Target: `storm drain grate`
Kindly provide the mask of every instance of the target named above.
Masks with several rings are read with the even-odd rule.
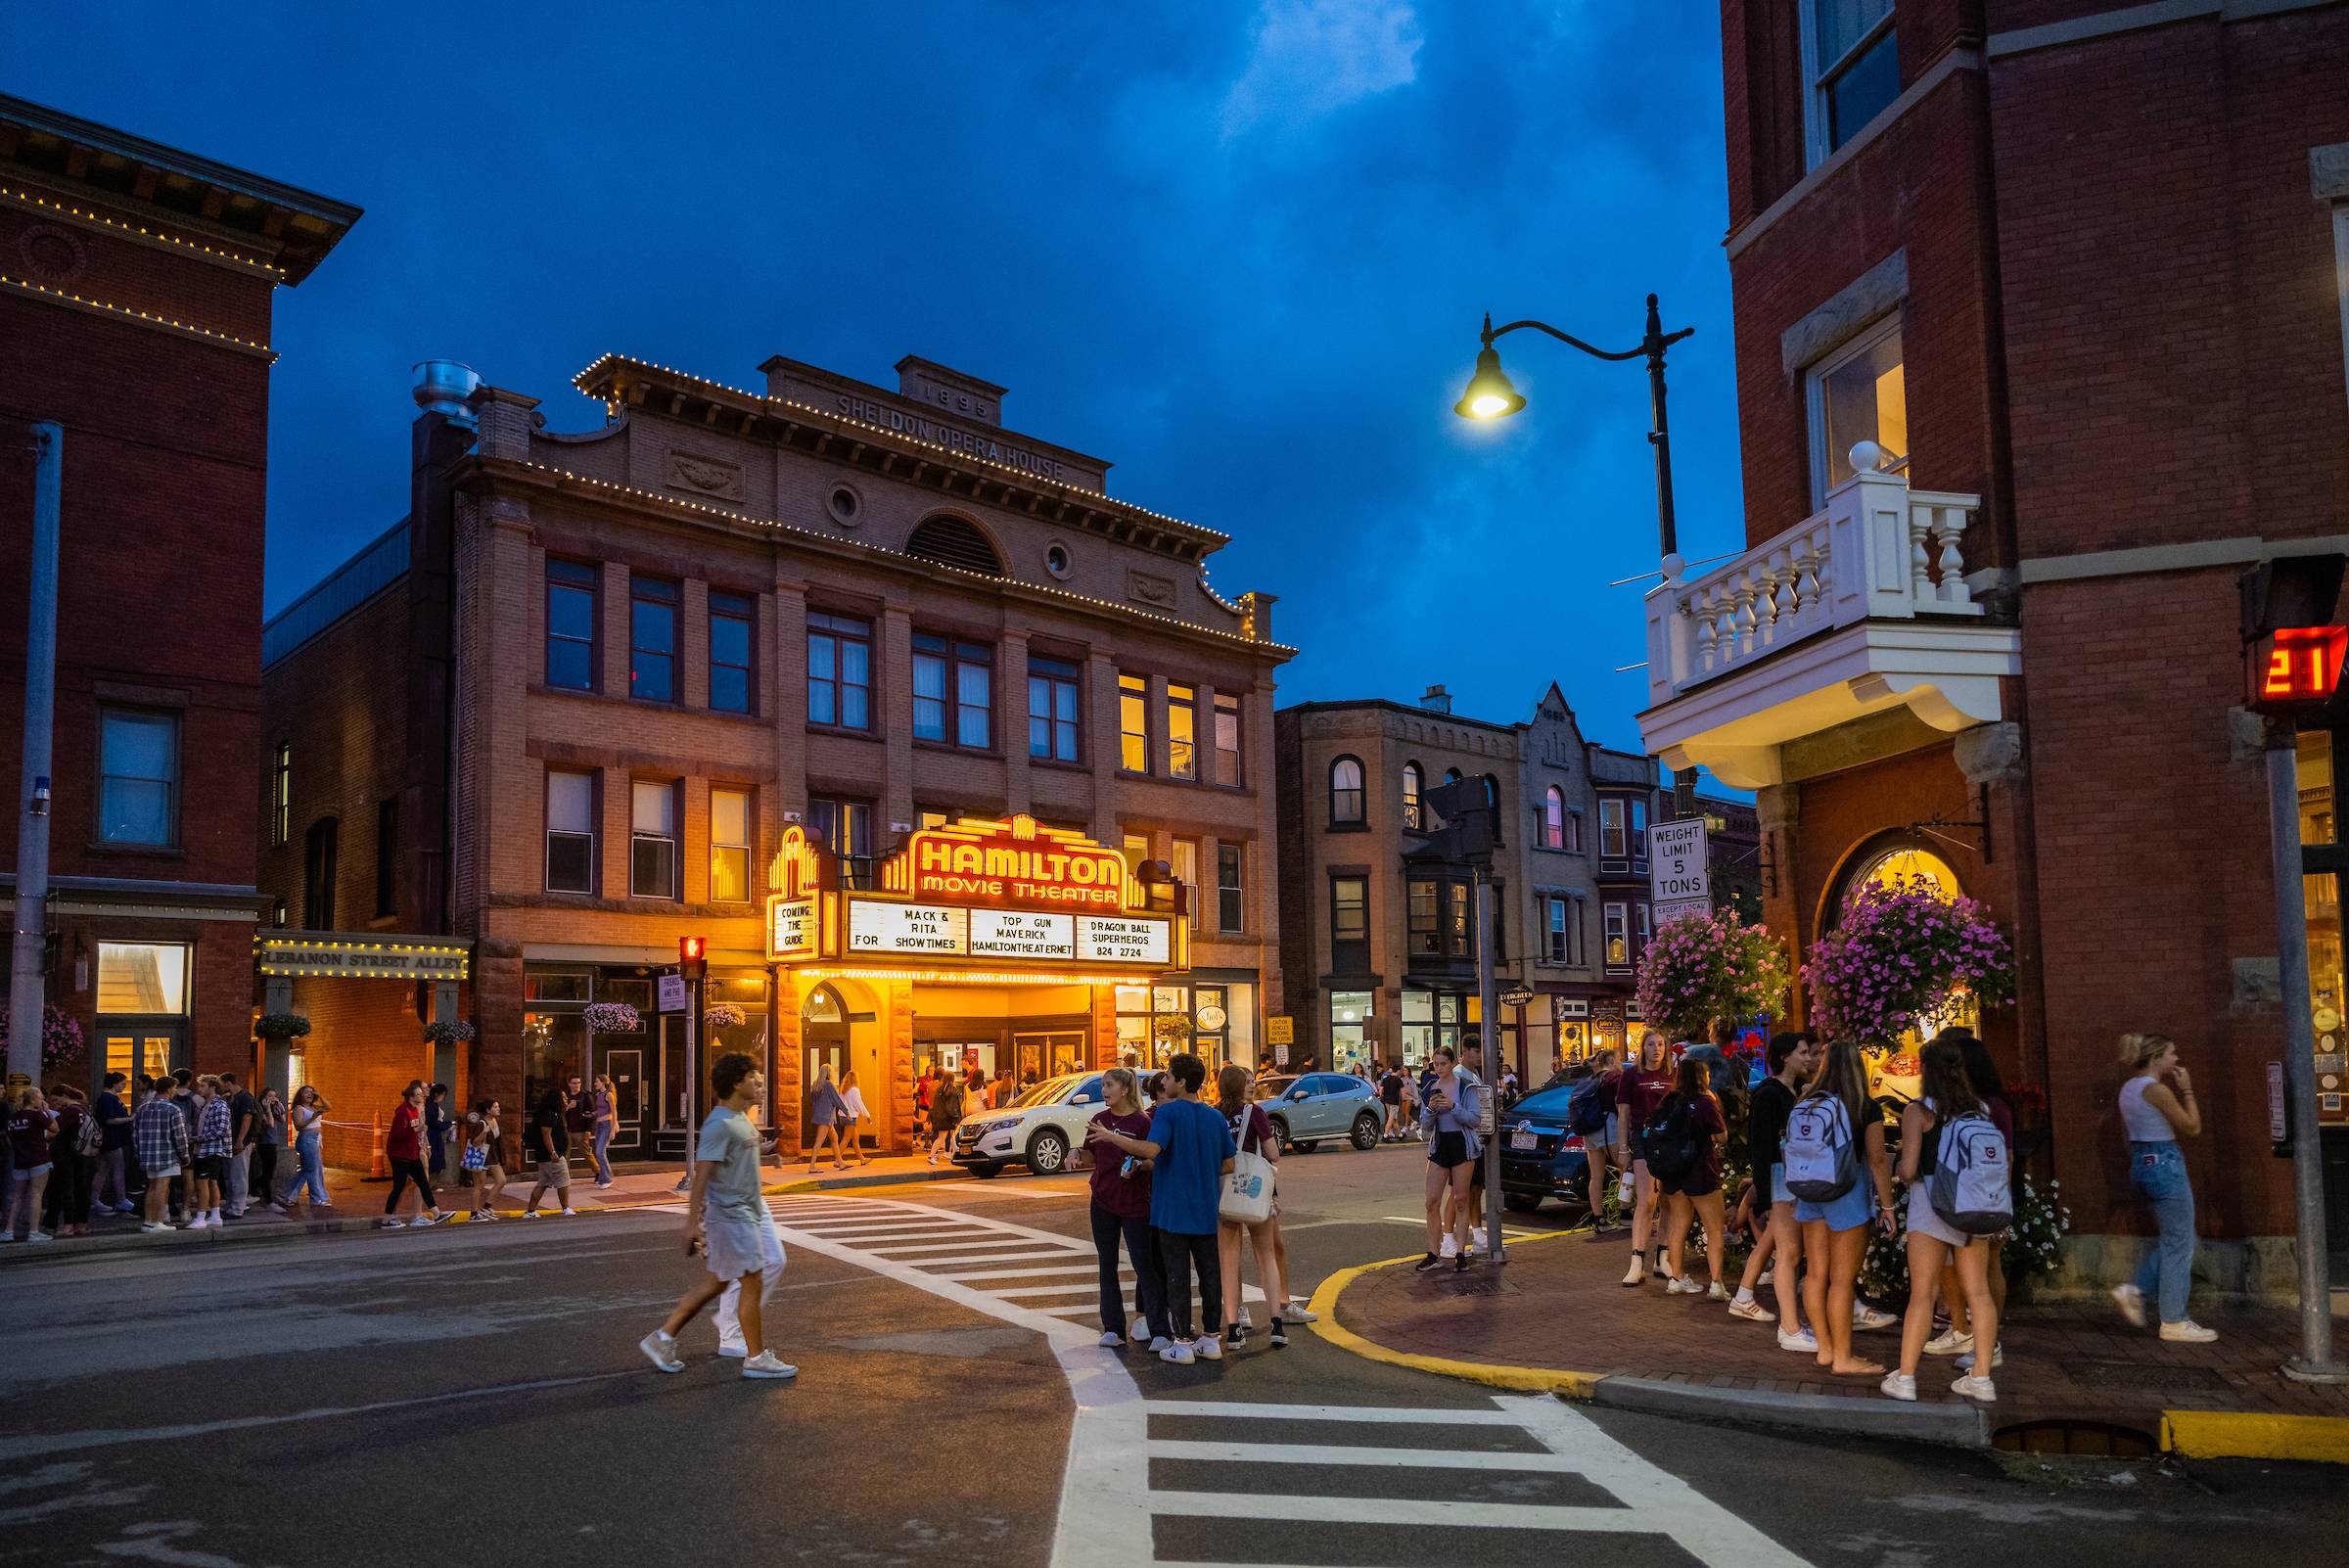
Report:
[[[2133,1458],[2151,1456],[2158,1449],[2151,1434],[2117,1423],[2082,1420],[2046,1420],[2018,1424],[1999,1429],[1993,1436],[1993,1446],[2002,1452],[2050,1455]]]

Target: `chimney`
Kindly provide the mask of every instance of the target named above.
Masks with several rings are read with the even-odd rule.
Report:
[[[1272,639],[1272,624],[1271,608],[1278,596],[1259,591],[1251,591],[1241,594],[1238,601],[1243,615],[1243,634],[1252,640],[1269,643]]]
[[[1427,688],[1420,702],[1422,708],[1439,714],[1450,715],[1451,711],[1451,698],[1444,684],[1433,684]]]

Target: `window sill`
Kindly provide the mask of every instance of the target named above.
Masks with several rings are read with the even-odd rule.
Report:
[[[824,735],[868,742],[878,742],[883,738],[872,729],[808,721],[804,726],[806,733],[812,735]]]
[[[1068,761],[1038,757],[1031,754],[1028,760],[1030,767],[1080,774],[1089,774],[1091,770],[1089,764],[1082,761]]]
[[[1368,833],[1369,823],[1362,821],[1331,821],[1326,823],[1325,830],[1332,833]]]
[[[188,857],[186,849],[175,845],[144,845],[102,840],[87,842],[84,853],[101,855],[121,856],[144,858],[184,860]]]
[[[916,737],[911,743],[914,750],[968,758],[1002,761],[1002,754],[991,748],[965,747],[954,743]]]
[[[580,700],[589,702],[622,705],[637,710],[665,711],[690,716],[710,718],[735,724],[762,724],[766,721],[757,712],[747,713],[632,697],[613,696],[594,689],[582,689],[548,685],[542,682],[532,682],[528,689],[530,696]]]

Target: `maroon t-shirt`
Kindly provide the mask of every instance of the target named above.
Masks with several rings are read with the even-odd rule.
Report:
[[[389,1159],[421,1160],[420,1136],[422,1113],[403,1100],[394,1110],[392,1122],[387,1133],[386,1154]]]
[[[10,1112],[7,1125],[14,1164],[20,1172],[51,1163],[50,1137],[52,1113],[25,1107]]]
[[[1623,1119],[1619,1124],[1620,1135],[1636,1150],[1637,1133],[1651,1118],[1655,1110],[1674,1090],[1674,1073],[1668,1068],[1660,1068],[1653,1071],[1626,1069],[1619,1080],[1617,1095],[1619,1110]]]
[[[1150,1174],[1137,1169],[1131,1176],[1121,1175],[1128,1157],[1118,1147],[1105,1141],[1092,1144],[1093,1166],[1089,1178],[1093,1201],[1106,1211],[1124,1218],[1147,1219],[1150,1208]],[[1090,1121],[1128,1137],[1146,1138],[1151,1123],[1147,1113],[1137,1111],[1122,1115],[1102,1109]]]

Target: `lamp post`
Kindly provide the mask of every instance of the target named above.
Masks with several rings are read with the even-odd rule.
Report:
[[[1665,354],[1670,346],[1693,335],[1693,327],[1666,334],[1661,327],[1657,295],[1647,295],[1645,334],[1640,346],[1622,352],[1608,352],[1538,320],[1519,320],[1495,329],[1487,312],[1475,371],[1454,412],[1464,418],[1482,420],[1505,417],[1523,409],[1525,402],[1501,370],[1495,340],[1510,332],[1528,328],[1538,330],[1603,361],[1623,361],[1645,357],[1650,385],[1652,428],[1649,437],[1655,455],[1660,549],[1671,572],[1678,554],[1671,473],[1666,398]]]

